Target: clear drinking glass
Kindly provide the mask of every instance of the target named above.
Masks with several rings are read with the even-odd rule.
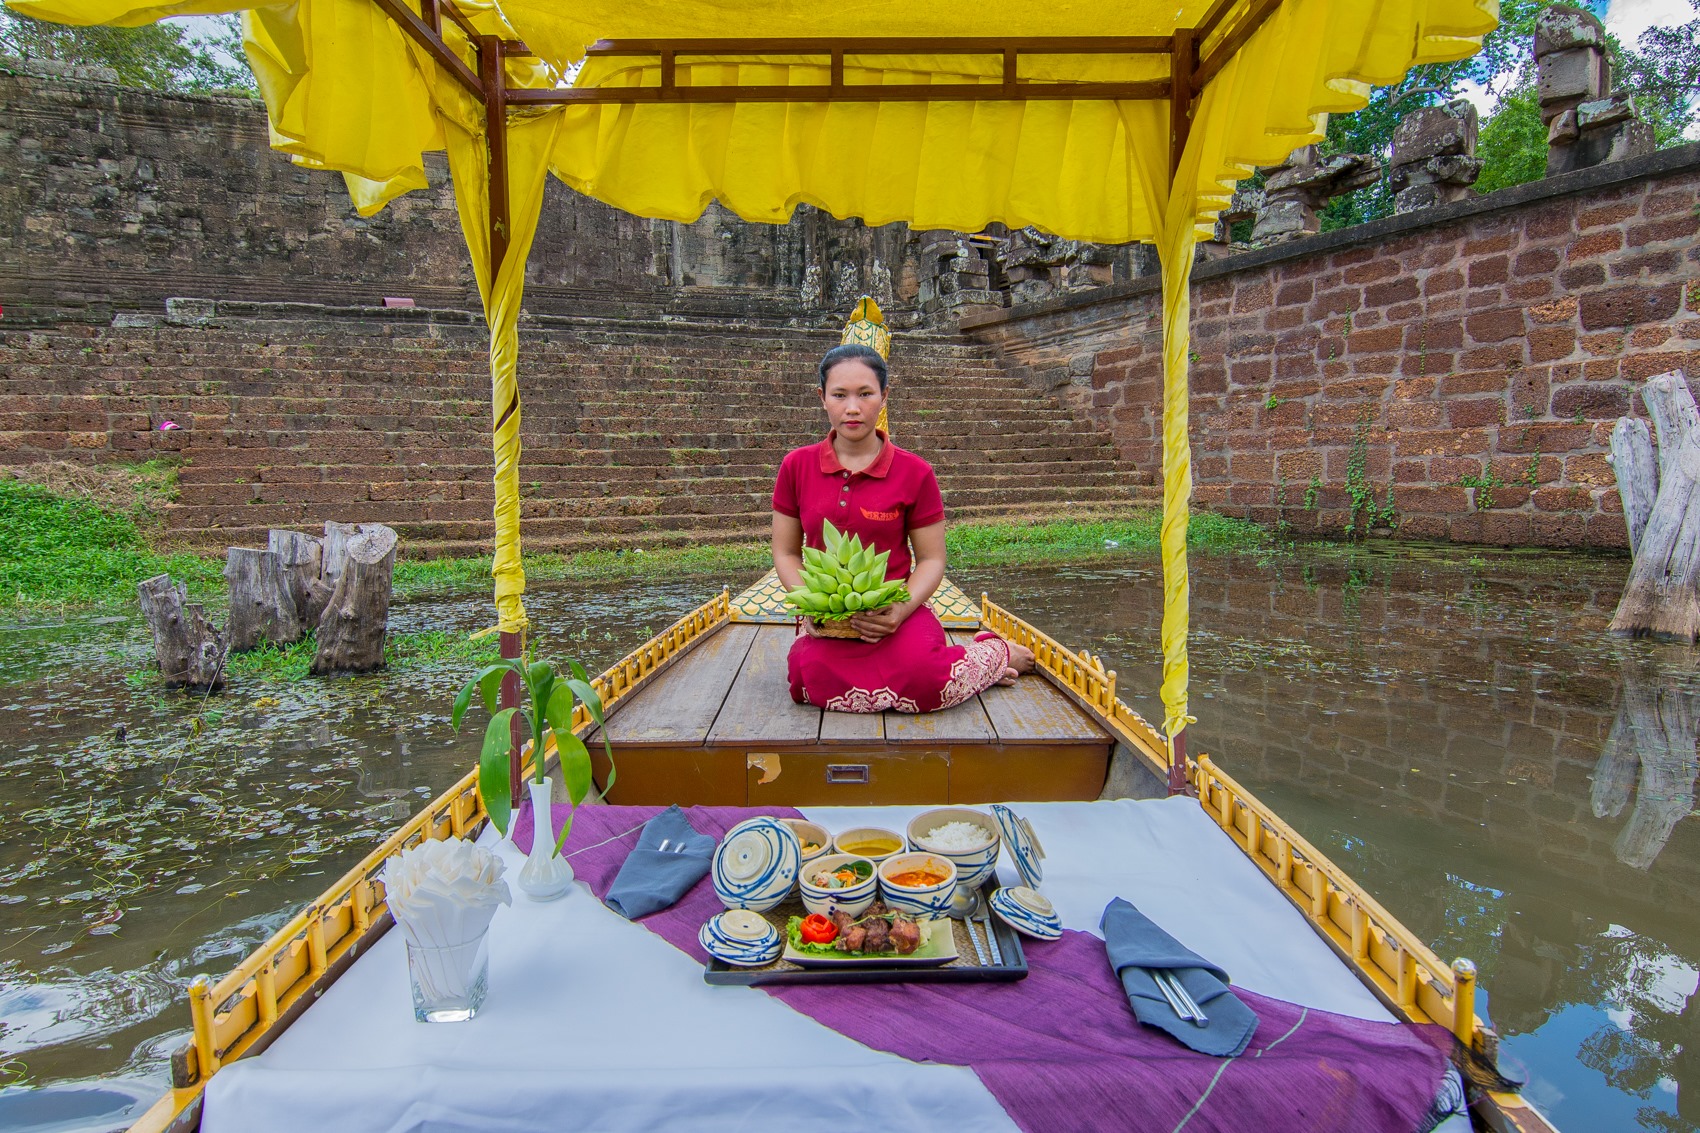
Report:
[[[410,942],[406,944],[411,990],[416,1020],[423,1022],[459,1022],[474,1018],[485,999],[488,988],[488,932],[467,943],[445,947],[422,947]]]

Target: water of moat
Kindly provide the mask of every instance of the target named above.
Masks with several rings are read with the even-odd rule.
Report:
[[[1505,1048],[1529,1067],[1528,1093],[1566,1130],[1700,1130],[1700,824],[1692,818],[1700,655],[1686,647],[1614,640],[1604,634],[1627,564],[1620,558],[1389,547],[1356,551],[1302,547],[1280,555],[1194,558],[1193,739],[1342,865],[1443,956],[1476,959]],[[0,1061],[28,1084],[0,1092],[0,1128],[109,1129],[126,1098],[153,1098],[165,1087],[169,1051],[186,1037],[185,984],[194,973],[227,970],[418,806],[458,778],[473,758],[476,728],[457,740],[446,721],[458,668],[289,684],[249,680],[210,700],[164,693],[133,674],[148,662],[143,630],[130,618],[0,626]],[[1057,568],[953,572],[970,593],[985,589],[1064,641],[1102,653],[1119,672],[1124,697],[1155,719],[1159,573],[1144,557]],[[570,652],[599,668],[734,577],[635,584],[621,593],[565,587],[533,593],[529,605],[552,653]],[[481,628],[485,601],[444,597],[402,604],[391,615],[397,630]],[[1626,703],[1677,736],[1676,752],[1646,728],[1607,742]]]

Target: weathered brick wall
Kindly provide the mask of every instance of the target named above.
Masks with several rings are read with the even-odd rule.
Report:
[[[117,311],[159,312],[164,298],[180,296],[258,302],[377,305],[385,295],[411,297],[422,306],[477,310],[478,301],[442,156],[427,159],[429,188],[406,195],[369,220],[356,217],[340,175],[304,170],[269,149],[264,107],[250,100],[163,94],[90,81],[9,73],[0,67],[0,295],[9,321],[43,325],[68,319],[106,323]],[[605,316],[670,313],[815,321],[842,313],[862,290],[883,290],[901,303],[914,297],[915,283],[896,288],[908,233],[900,224],[875,229],[802,208],[789,226],[744,224],[715,206],[690,226],[630,216],[585,197],[551,179],[527,272],[526,309],[539,313]]]
[[[1614,479],[1605,457],[1614,420],[1637,404],[1636,386],[1651,375],[1681,367],[1700,373],[1700,148],[1687,146],[1199,266],[1192,291],[1192,431],[1196,504],[1265,523],[1285,522],[1302,531],[1341,533],[1352,521],[1353,489],[1395,509],[1398,535],[1484,543],[1619,547],[1627,541]],[[1040,387],[1061,389],[1109,422],[1124,459],[1152,470],[1160,464],[1161,298],[1150,279],[963,321],[964,330],[1001,348],[1008,363]]]

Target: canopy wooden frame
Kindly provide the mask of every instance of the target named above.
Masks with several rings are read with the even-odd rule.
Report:
[[[660,79],[654,86],[509,88],[503,60],[538,57],[521,41],[482,34],[452,0],[420,0],[417,14],[402,0],[372,0],[409,37],[418,44],[484,107],[488,166],[489,278],[496,279],[509,251],[510,216],[506,126],[510,109],[566,105],[661,103],[832,102],[885,103],[959,101],[1166,101],[1169,105],[1169,176],[1178,172],[1196,105],[1207,85],[1280,7],[1282,0],[1252,0],[1240,19],[1205,52],[1201,51],[1237,1],[1217,0],[1196,27],[1178,28],[1169,36],[722,38],[600,40],[588,48],[587,57],[622,57],[653,65]],[[845,82],[846,57],[912,56],[917,54],[995,57],[1001,61],[997,81],[948,84],[858,84]],[[822,85],[693,85],[677,83],[676,65],[683,57],[817,57],[828,61],[829,83]],[[1019,78],[1021,56],[1151,56],[1168,59],[1168,77],[1126,82],[1027,81]],[[1173,794],[1190,792],[1184,725],[1169,736],[1168,788]],[[470,64],[443,34],[445,18],[464,31],[474,57]],[[521,633],[501,633],[502,656],[519,657],[523,647]],[[517,702],[517,681],[504,682],[504,704]],[[512,781],[518,803],[518,724]]]

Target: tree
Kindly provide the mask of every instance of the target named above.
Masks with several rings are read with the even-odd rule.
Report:
[[[1485,162],[1476,189],[1487,192],[1544,177],[1547,157],[1546,129],[1540,122],[1531,45],[1537,16],[1561,0],[1503,0],[1499,27],[1484,38],[1482,50],[1468,60],[1416,67],[1397,85],[1376,89],[1363,111],[1331,117],[1323,153],[1369,153],[1388,161],[1393,130],[1404,115],[1421,106],[1434,105],[1458,97],[1467,81],[1478,85],[1499,102],[1480,130],[1477,153]],[[1680,144],[1695,115],[1694,101],[1700,84],[1700,19],[1679,26],[1651,28],[1630,48],[1608,35],[1614,89],[1629,92],[1639,114],[1653,126],[1657,146]],[[1392,197],[1385,178],[1375,186],[1331,200],[1321,215],[1323,230],[1356,224],[1392,213]],[[1604,3],[1569,4],[1603,12]],[[1700,0],[1689,1],[1700,13]]]
[[[235,16],[212,17],[213,35],[194,39],[182,23],[167,21],[136,28],[78,27],[42,21],[14,12],[0,3],[0,54],[111,68],[123,85],[166,91],[234,91],[254,95],[257,91],[242,50],[240,24]]]
[[[1547,129],[1540,119],[1538,94],[1532,83],[1524,83],[1505,94],[1495,111],[1480,128],[1476,154],[1484,163],[1475,187],[1479,194],[1543,178],[1545,174],[1547,158]]]
[[[1653,127],[1657,146],[1680,144],[1695,115],[1695,100],[1700,91],[1700,18],[1686,24],[1672,27],[1653,27],[1642,33],[1634,50],[1627,49],[1613,37],[1611,41],[1614,86],[1629,93],[1641,117]],[[1689,0],[1696,13],[1700,15],[1700,0]]]

